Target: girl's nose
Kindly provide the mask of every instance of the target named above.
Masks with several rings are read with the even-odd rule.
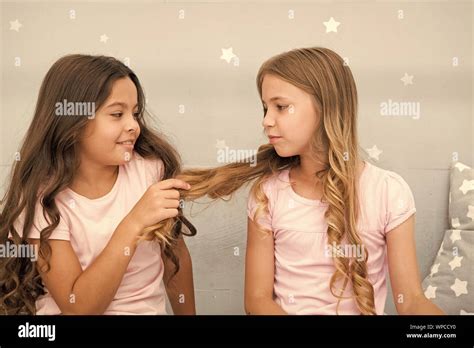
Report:
[[[131,120],[127,122],[126,128],[127,132],[137,132],[139,128],[139,124],[137,120],[132,115]]]
[[[270,112],[268,110],[264,118],[263,119],[262,124],[264,128],[271,127],[273,127],[275,124],[275,119],[272,117]]]

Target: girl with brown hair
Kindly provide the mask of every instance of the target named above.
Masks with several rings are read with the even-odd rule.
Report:
[[[23,257],[0,258],[0,309],[7,314],[165,314],[165,291],[175,314],[195,314],[191,259],[181,234],[195,235],[196,231],[181,213],[178,189],[189,190],[189,184],[173,178],[180,170],[179,155],[165,139],[146,124],[144,92],[137,77],[130,68],[112,57],[81,55],[68,55],[55,62],[43,79],[34,116],[20,151],[20,159],[14,164],[11,180],[2,203],[0,219],[0,243],[16,246],[27,244],[38,246],[37,263]],[[167,232],[159,233],[149,226],[156,225]]]

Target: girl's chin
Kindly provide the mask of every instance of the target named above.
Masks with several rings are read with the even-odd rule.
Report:
[[[124,164],[129,162],[133,157],[133,150],[124,150],[126,151],[122,151],[120,157],[120,164]]]
[[[289,149],[282,148],[275,146],[275,150],[278,155],[278,156],[283,157],[291,157],[296,155],[298,154],[293,151],[287,150]]]

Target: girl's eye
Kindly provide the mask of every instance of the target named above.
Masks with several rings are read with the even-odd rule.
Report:
[[[119,118],[123,116],[123,113],[121,112],[116,113],[110,114],[113,116]],[[137,112],[133,114],[133,116],[136,120],[137,119],[140,117],[140,113],[138,112]]]
[[[285,105],[277,105],[278,110],[280,111],[284,110],[289,106]]]
[[[264,115],[265,116],[267,112],[267,107],[263,107],[263,111]]]

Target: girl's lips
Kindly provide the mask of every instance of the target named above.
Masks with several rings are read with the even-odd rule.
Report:
[[[272,145],[273,144],[277,142],[281,139],[283,138],[280,136],[271,136],[269,137],[269,141]]]
[[[117,143],[117,144],[127,148],[129,149],[133,149],[135,147],[133,146],[135,145],[131,144]]]

